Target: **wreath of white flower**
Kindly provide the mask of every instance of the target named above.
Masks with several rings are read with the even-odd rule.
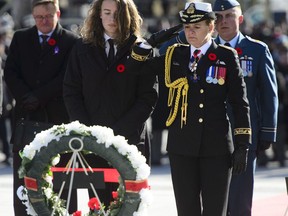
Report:
[[[36,179],[37,183],[36,191],[28,187],[24,186],[19,187],[17,194],[26,208],[27,214],[32,216],[45,215],[41,212],[46,210],[51,215],[53,205],[57,203],[54,211],[54,215],[66,215],[66,210],[63,201],[58,198],[57,194],[53,192],[52,175],[50,168],[59,162],[60,153],[67,152],[69,140],[74,137],[79,137],[83,140],[84,146],[83,150],[98,154],[109,162],[117,169],[123,182],[128,181],[137,182],[146,181],[150,173],[150,168],[146,163],[146,158],[138,151],[137,147],[133,145],[129,145],[123,136],[114,136],[112,129],[100,126],[86,126],[76,121],[68,124],[56,125],[40,133],[36,134],[35,138],[28,146],[27,144],[21,153],[22,163],[18,172],[20,178],[26,177]],[[115,215],[120,216],[140,216],[147,215],[147,207],[151,204],[152,198],[149,188],[143,188],[138,192],[129,192],[124,190],[124,198],[122,203],[116,214],[111,211],[107,211],[109,216]],[[131,210],[127,215],[127,209]]]

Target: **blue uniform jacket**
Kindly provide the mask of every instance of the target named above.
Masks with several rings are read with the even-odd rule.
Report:
[[[274,142],[276,141],[277,115],[278,111],[278,101],[277,88],[276,73],[274,67],[274,62],[271,54],[266,44],[241,34],[235,48],[238,52],[241,68],[242,68],[247,89],[247,96],[249,101],[252,132],[252,144],[251,149],[255,150],[257,146],[258,140],[264,140]],[[218,36],[215,40],[216,43],[220,43]]]

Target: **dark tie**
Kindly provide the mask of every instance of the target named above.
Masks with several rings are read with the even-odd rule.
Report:
[[[110,46],[108,54],[108,64],[111,65],[114,60],[115,52],[114,48],[114,44],[113,39],[109,39],[108,41]]]
[[[40,36],[42,39],[41,48],[43,49],[47,43],[47,40],[49,36],[47,35],[40,35]]]
[[[196,63],[198,63],[199,59],[199,55],[201,51],[201,50],[196,49],[193,53],[193,58]]]
[[[230,43],[228,42],[227,42],[223,45],[230,47],[231,47]]]

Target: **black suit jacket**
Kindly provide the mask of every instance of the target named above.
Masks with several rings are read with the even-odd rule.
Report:
[[[15,32],[11,44],[4,71],[5,80],[7,85],[16,101],[14,123],[21,118],[29,116],[29,120],[43,121],[55,124],[68,123],[69,121],[68,115],[64,105],[62,88],[64,75],[69,54],[71,49],[78,37],[76,34],[64,29],[58,23],[51,37],[50,41],[44,49],[41,49],[39,38],[36,26],[26,29],[22,29]],[[22,104],[22,97],[26,94],[32,92],[40,101],[40,107],[36,110],[28,114],[21,108]]]
[[[117,53],[113,63],[108,66],[108,60],[104,48],[87,44],[80,40],[74,47],[71,54],[64,80],[64,99],[71,120],[78,120],[87,125],[95,125],[106,126],[112,128],[115,134],[125,136],[128,140],[130,144],[143,144],[145,139],[144,127],[146,122],[154,108],[157,98],[157,93],[155,88],[155,75],[145,76],[134,76],[130,74],[126,66],[127,59],[130,55],[132,46],[136,40],[136,36],[132,36],[123,47],[117,49]]]

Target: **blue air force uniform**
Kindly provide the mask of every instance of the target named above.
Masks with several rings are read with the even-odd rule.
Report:
[[[246,172],[240,175],[233,175],[231,181],[229,194],[228,209],[227,215],[232,216],[251,216],[252,212],[252,204],[254,184],[254,175],[256,163],[256,157],[257,147],[259,150],[264,143],[274,143],[276,139],[277,116],[278,110],[278,100],[276,74],[274,67],[274,63],[270,52],[266,44],[260,41],[253,39],[238,32],[238,34],[231,40],[235,44],[231,46],[237,50],[247,89],[247,95],[250,107],[250,118],[252,129],[252,144],[249,150],[248,155],[247,168]],[[212,10],[217,11],[224,11],[236,7],[240,7],[240,3],[235,0],[216,0]],[[219,36],[215,40],[216,43],[224,43]],[[232,124],[236,124],[233,120]]]
[[[251,215],[254,184],[254,175],[256,163],[256,153],[257,145],[262,141],[268,141],[272,143],[276,141],[277,116],[278,104],[277,87],[276,74],[274,68],[274,63],[267,45],[262,42],[253,39],[240,33],[235,49],[237,50],[247,89],[247,95],[250,107],[250,118],[252,129],[252,144],[249,150],[248,157],[247,169],[245,173],[232,177],[230,188],[228,210],[228,214],[232,216],[239,215]],[[215,41],[216,43],[220,43],[219,36]]]

